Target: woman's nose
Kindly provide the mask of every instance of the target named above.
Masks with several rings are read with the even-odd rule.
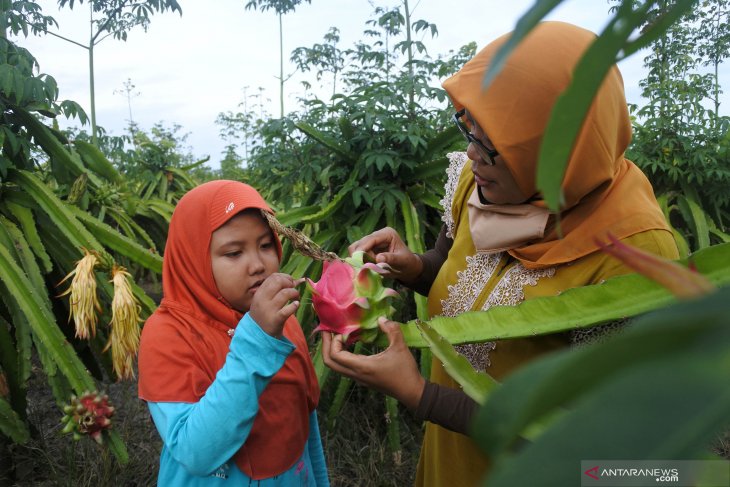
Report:
[[[470,142],[468,146],[467,147],[467,151],[466,151],[468,159],[475,162],[484,164],[485,162],[482,158],[479,151],[474,147],[474,143]]]

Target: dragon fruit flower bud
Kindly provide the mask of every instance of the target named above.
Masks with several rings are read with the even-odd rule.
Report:
[[[394,310],[388,299],[399,295],[396,291],[383,285],[382,279],[383,269],[376,264],[363,262],[363,252],[355,252],[352,256],[342,261],[338,260],[324,263],[322,275],[318,282],[307,279],[308,285],[312,292],[312,299],[314,310],[321,322],[314,331],[327,331],[344,335],[348,342],[359,340],[368,343],[374,340],[379,330],[377,320],[381,316],[390,316]]]
[[[112,423],[110,418],[114,415],[115,408],[109,403],[109,399],[107,395],[95,392],[86,392],[79,397],[75,396],[71,396],[71,402],[63,408],[66,414],[61,420],[64,426],[61,432],[65,434],[72,433],[74,440],[78,440],[84,435],[88,435],[101,445],[103,440],[102,435],[102,431],[112,428]]]

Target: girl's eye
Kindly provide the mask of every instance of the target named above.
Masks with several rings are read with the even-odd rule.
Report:
[[[270,241],[268,242],[263,242],[261,245],[262,248],[267,249],[273,247],[274,243]]]
[[[226,257],[236,257],[240,255],[241,253],[241,251],[229,251],[231,252],[227,252],[223,255]]]

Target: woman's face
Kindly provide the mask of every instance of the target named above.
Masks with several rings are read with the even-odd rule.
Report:
[[[245,211],[235,216],[225,224],[212,233],[210,247],[210,253],[213,276],[220,294],[232,308],[244,313],[250,309],[253,297],[265,279],[273,273],[278,272],[279,262],[276,243],[272,231],[263,218],[257,211]]]
[[[505,163],[501,155],[495,156],[495,165],[490,165],[482,159],[474,144],[470,143],[467,148],[467,156],[472,162],[472,171],[474,175],[476,184],[481,191],[483,197],[493,204],[519,204],[524,202],[529,198],[523,194]],[[472,135],[483,143],[487,148],[495,148],[491,141],[467,111],[466,116],[470,124]]]

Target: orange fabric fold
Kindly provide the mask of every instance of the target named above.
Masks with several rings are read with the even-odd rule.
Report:
[[[541,238],[511,249],[509,253],[528,268],[541,268],[569,262],[598,250],[593,237],[603,238],[608,231],[621,239],[646,230],[668,228],[647,177],[623,155],[631,139],[631,125],[620,73],[614,65],[603,81],[586,117],[582,128],[571,152],[562,186],[563,198],[559,219],[563,238],[559,238],[556,229],[550,230]],[[443,83],[456,109],[466,108],[492,141],[524,194],[533,195],[537,193],[535,174],[542,137],[557,98],[569,86],[575,66],[596,35],[589,31],[563,22],[543,22],[537,26],[509,56],[502,70],[487,90],[481,89],[484,75],[495,53],[508,40],[509,34],[497,39],[481,51],[456,74]],[[529,204],[545,208],[544,201],[538,200]]]

